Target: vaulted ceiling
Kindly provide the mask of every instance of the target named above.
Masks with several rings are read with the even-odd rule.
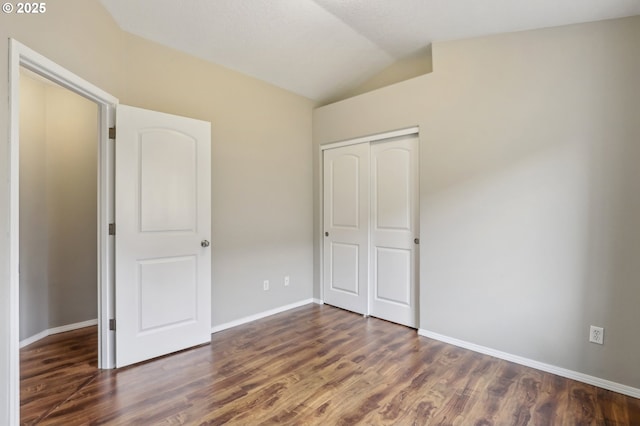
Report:
[[[427,47],[433,42],[622,17],[640,14],[640,0],[533,0],[525,1],[503,0],[134,0],[100,0],[123,30],[252,76],[317,101],[326,100],[357,85],[391,65]]]

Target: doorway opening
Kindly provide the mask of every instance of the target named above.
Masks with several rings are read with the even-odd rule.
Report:
[[[96,267],[97,287],[98,368],[120,367],[182,350],[211,341],[211,257],[209,248],[211,236],[210,167],[211,123],[204,121],[117,104],[118,100],[51,61],[14,40],[10,40],[10,142],[9,193],[10,230],[9,319],[9,371],[3,373],[8,379],[10,398],[10,421],[17,424],[19,411],[20,249],[20,66],[87,99],[97,105],[98,139],[97,219],[95,235],[97,243]],[[116,160],[114,127],[116,106],[118,106],[118,147]],[[115,215],[119,220],[116,238]]]
[[[21,328],[20,313],[20,242],[21,238],[20,213],[20,179],[21,175],[20,160],[20,112],[21,91],[20,83],[21,69],[25,69],[86,99],[97,105],[97,133],[94,138],[98,140],[97,155],[97,181],[95,187],[97,191],[97,213],[94,209],[94,219],[97,215],[95,238],[97,250],[96,261],[96,273],[97,285],[95,291],[97,298],[98,357],[97,363],[98,368],[114,368],[113,333],[109,332],[109,319],[113,313],[113,242],[108,235],[108,227],[113,218],[113,146],[109,145],[108,128],[114,125],[117,99],[15,40],[11,39],[9,64],[10,134],[10,266],[9,359],[10,363],[9,376],[9,387],[11,403],[9,416],[11,424],[18,424],[19,420],[20,382],[19,378],[20,364],[20,332]]]
[[[97,373],[98,350],[97,313],[97,248],[98,108],[97,104],[26,69],[20,68],[20,272],[21,421],[31,423],[69,396],[81,383]],[[61,366],[72,366],[74,374],[59,374]],[[49,339],[45,337],[60,333],[65,335]]]

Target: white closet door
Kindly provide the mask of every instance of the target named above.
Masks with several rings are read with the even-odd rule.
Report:
[[[370,315],[412,327],[417,327],[417,255],[418,219],[418,136],[414,134],[372,143],[371,149],[371,268]]]
[[[359,144],[324,151],[324,253],[323,286],[325,303],[363,314],[367,314],[368,292],[369,224],[369,144]]]

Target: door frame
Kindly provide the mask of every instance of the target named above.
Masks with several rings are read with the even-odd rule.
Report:
[[[61,86],[98,104],[98,177],[97,194],[98,204],[97,211],[98,231],[97,235],[98,269],[97,279],[98,289],[98,367],[102,369],[115,368],[114,333],[109,331],[109,319],[113,318],[114,272],[114,239],[108,236],[108,225],[114,218],[114,154],[114,145],[109,143],[109,128],[115,125],[115,111],[119,102],[117,98],[97,87],[14,39],[9,38],[9,147],[10,151],[9,174],[9,238],[10,242],[9,269],[9,368],[10,424],[19,424],[19,396],[20,392],[19,371],[19,164],[19,110],[20,92],[19,88],[20,66],[28,69]]]
[[[319,272],[320,300],[324,304],[324,246],[325,242],[324,233],[324,151],[331,149],[363,143],[369,143],[397,137],[416,134],[419,139],[420,133],[420,129],[418,125],[409,127],[350,139],[336,141],[325,144],[319,146],[319,157],[318,161],[319,165],[319,218],[318,231],[319,239],[318,243],[319,261]],[[419,290],[419,257],[416,260],[417,285]],[[370,303],[368,296],[367,305],[367,313],[363,316],[368,316],[370,312]],[[416,299],[416,308],[419,313],[419,296]],[[419,182],[417,182],[418,187],[419,189]]]

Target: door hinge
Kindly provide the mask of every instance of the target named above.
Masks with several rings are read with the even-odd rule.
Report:
[[[116,330],[116,320],[114,319],[110,319],[109,322],[109,330],[114,331]]]
[[[108,233],[110,235],[114,235],[116,234],[116,230],[115,223],[111,223],[109,224]]]
[[[108,135],[109,139],[111,139],[115,140],[116,138],[116,128],[114,127],[110,127],[108,131]]]

